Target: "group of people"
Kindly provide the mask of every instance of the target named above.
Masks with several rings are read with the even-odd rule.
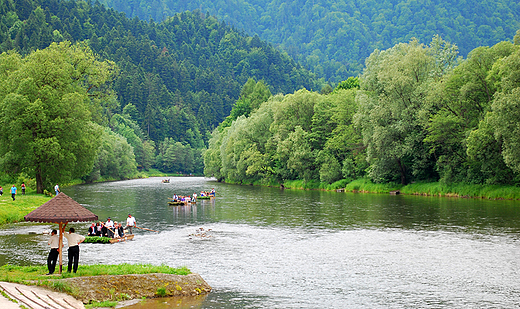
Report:
[[[186,202],[184,203],[196,202],[197,196],[197,194],[195,193],[193,193],[193,196],[187,195],[189,196],[183,196],[175,194],[173,196],[172,201],[175,202]]]
[[[10,190],[11,196],[13,201],[15,201],[17,193],[18,188],[14,185],[13,185]],[[22,191],[22,195],[25,195],[26,190],[26,186],[24,182],[22,182],[21,187]],[[0,196],[4,195],[3,194],[3,188],[4,187],[0,186]]]
[[[174,202],[186,202],[184,203],[196,202],[198,196],[197,193],[193,193],[193,195],[183,196],[175,194],[173,195],[172,200]],[[212,187],[211,191],[201,191],[200,193],[200,197],[209,196],[215,196],[216,192]]]
[[[216,192],[214,188],[212,188],[211,191],[207,192],[209,191],[202,191],[200,192],[200,196],[215,196]]]
[[[125,236],[125,228],[128,230],[128,234],[133,234],[133,227],[136,227],[136,222],[135,217],[128,213],[127,223],[124,229],[122,225],[123,224],[113,221],[109,216],[104,224],[103,222],[92,223],[88,230],[88,236],[93,236],[115,238],[120,238]]]
[[[67,240],[68,244],[68,267],[67,271],[76,273],[78,268],[79,260],[79,244],[85,240],[85,236],[80,235],[75,233],[75,229],[71,227],[68,232],[63,235]],[[106,223],[99,222],[92,224],[88,231],[88,236],[104,236],[113,238],[116,237],[123,237],[125,234],[122,224],[112,221],[109,216]],[[62,248],[59,245],[59,237],[57,231],[53,228],[48,244],[51,248],[47,260],[48,272],[47,276],[54,273],[59,253]],[[128,214],[127,223],[126,227],[129,234],[133,234],[133,227],[136,227],[136,219],[130,214]]]
[[[81,235],[75,233],[75,229],[71,227],[68,232],[63,235],[67,239],[68,245],[68,267],[67,271],[70,273],[72,270],[75,274],[77,272],[79,261],[79,244],[85,240],[85,237]],[[63,243],[60,249],[59,242],[59,238],[56,230],[53,229],[48,243],[51,248],[48,257],[47,261],[48,271],[47,275],[50,275],[54,273],[58,256],[59,256],[59,252],[63,247]]]

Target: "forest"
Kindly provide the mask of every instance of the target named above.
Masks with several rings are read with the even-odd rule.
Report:
[[[435,35],[428,45],[413,39],[406,43],[399,43],[386,50],[376,50],[366,59],[366,67],[359,77],[347,79],[330,92],[315,92],[302,89],[290,94],[274,94],[260,104],[255,98],[265,97],[267,86],[261,83],[246,88],[231,114],[233,119],[224,122],[213,132],[209,147],[205,154],[205,174],[230,183],[278,185],[291,180],[302,180],[324,184],[338,183],[339,188],[356,179],[365,177],[376,183],[401,183],[428,182],[519,185],[520,178],[520,29],[512,41],[502,41],[490,47],[482,46],[471,51],[466,59],[460,58],[457,46]]]
[[[509,40],[520,27],[520,2],[512,0],[468,0],[462,1],[418,0],[395,0],[373,1],[345,0],[332,1],[316,0],[283,1],[271,0],[238,0],[234,1],[208,0],[177,1],[173,0],[100,0],[103,4],[125,13],[130,17],[136,16],[142,19],[160,21],[179,12],[198,10],[206,12],[239,29],[244,29],[250,35],[256,35],[280,48],[326,81],[335,84],[351,76],[357,76],[362,73],[365,60],[374,49],[387,49],[400,42],[407,42],[414,37],[423,42],[429,41],[435,34],[458,46],[462,56],[466,57],[471,50],[480,46],[491,46],[501,41]]]
[[[364,178],[379,183],[399,182],[403,184],[426,181],[459,182],[483,184],[518,184],[520,167],[518,133],[519,55],[520,33],[496,43],[461,52],[457,43],[439,35],[422,40],[420,31],[411,31],[419,37],[393,41],[393,46],[379,49],[366,46],[370,51],[356,77],[343,70],[338,83],[327,83],[324,76],[307,70],[287,52],[199,10],[174,14],[159,21],[143,21],[99,4],[83,1],[1,0],[0,8],[0,181],[26,180],[40,192],[53,185],[77,179],[86,182],[137,177],[139,172],[155,169],[170,174],[204,174],[225,182],[275,184],[293,180],[330,184]],[[500,17],[515,18],[509,13],[510,5]],[[353,38],[335,45],[349,47]],[[364,44],[374,44],[374,40],[363,38]],[[474,35],[465,28],[456,28],[462,32]],[[333,63],[320,54],[319,59]]]
[[[105,60],[113,62],[114,66],[104,90],[106,95],[92,100],[91,114],[93,122],[105,129],[99,130],[103,136],[99,156],[91,173],[82,176],[85,181],[93,181],[102,178],[124,178],[136,173],[133,164],[140,170],[156,168],[164,172],[186,174],[203,172],[202,150],[206,147],[211,131],[228,116],[234,103],[238,98],[242,87],[250,77],[270,83],[272,92],[289,93],[301,88],[312,89],[322,88],[315,77],[287,55],[257,37],[250,37],[210,16],[197,12],[187,12],[175,15],[159,23],[142,21],[137,18],[129,19],[122,13],[106,8],[98,2],[42,0],[6,0],[0,2],[0,52],[15,52],[22,57],[46,48],[53,42],[84,42],[101,62]],[[15,174],[22,171],[22,166],[3,163],[4,171]],[[134,156],[135,163],[117,161]],[[128,148],[135,153],[131,156],[121,154]]]
[[[86,44],[99,62],[109,61],[114,64],[102,90],[104,96],[89,96],[91,121],[102,128],[95,130],[102,136],[97,158],[93,164],[91,172],[81,176],[86,181],[128,178],[136,173],[136,167],[140,170],[156,168],[164,172],[186,174],[203,172],[202,150],[206,148],[211,131],[228,116],[244,84],[251,78],[267,81],[274,93],[290,93],[302,88],[317,90],[322,88],[316,77],[285,53],[280,52],[257,36],[252,37],[209,16],[198,12],[186,12],[174,15],[160,22],[149,22],[127,17],[122,13],[106,8],[98,2],[44,0],[2,0],[0,4],[0,52],[16,53],[24,59],[36,51],[48,48],[52,43],[71,42],[73,46],[80,41]],[[26,173],[33,176],[35,172],[20,162],[5,160],[1,163],[3,171],[11,174]],[[64,181],[76,172],[62,175],[54,175],[44,182],[47,187],[57,179]],[[16,91],[4,84],[2,101],[9,91]],[[3,156],[15,150],[2,147]],[[87,74],[85,87],[90,87]]]

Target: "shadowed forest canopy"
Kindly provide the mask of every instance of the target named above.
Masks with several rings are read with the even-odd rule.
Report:
[[[193,145],[205,140],[206,133],[215,127],[228,115],[244,84],[251,77],[269,84],[273,93],[289,93],[301,88],[314,89],[319,88],[313,76],[285,54],[279,52],[257,37],[249,37],[209,16],[199,13],[181,13],[159,23],[142,21],[136,18],[130,19],[111,9],[106,9],[98,3],[92,5],[82,1],[22,1],[4,0],[0,5],[0,51],[15,50],[24,55],[37,48],[44,48],[54,41],[69,40],[73,42],[86,40],[93,51],[105,58],[116,62],[121,71],[114,84],[119,106],[106,110],[100,122],[106,126],[113,113],[120,113],[126,105],[131,104],[137,109],[131,116],[150,139],[157,143],[169,136],[182,143]],[[193,136],[185,135],[189,131],[193,132]]]
[[[153,19],[159,22],[176,13],[198,9],[218,17],[225,22],[276,45],[320,76],[333,83],[339,82],[350,76],[356,76],[362,72],[365,58],[375,49],[387,49],[400,42],[408,42],[413,36],[422,42],[427,42],[435,35],[439,35],[448,41],[458,46],[462,55],[466,56],[470,51],[479,46],[491,46],[501,41],[510,39],[520,27],[520,2],[513,0],[474,0],[458,1],[436,0],[384,0],[380,1],[338,0],[333,1],[315,0],[284,1],[270,0],[238,0],[234,1],[202,0],[181,1],[173,0],[99,0],[105,4],[132,17],[136,16],[145,20]]]

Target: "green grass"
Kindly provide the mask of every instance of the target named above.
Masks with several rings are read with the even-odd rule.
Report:
[[[4,187],[4,194],[0,198],[0,225],[4,224],[24,221],[24,216],[26,215],[49,200],[51,197],[40,194],[37,194],[33,192],[27,191],[26,195],[21,195],[21,190],[22,189],[18,188],[18,193],[16,196],[15,201],[12,200],[10,192],[10,187]]]
[[[369,179],[364,178],[358,179],[351,182],[346,185],[345,188],[346,191],[355,191],[375,193],[387,193],[391,191],[398,190],[402,189],[402,185],[394,183],[390,183],[380,184],[371,182]]]
[[[85,305],[85,307],[86,309],[99,308],[112,308],[116,306],[117,306],[118,302],[116,301],[105,301],[101,302],[93,302],[89,304]]]
[[[144,274],[155,273],[160,273],[182,275],[187,275],[192,272],[186,267],[175,268],[164,265],[136,264],[128,264],[107,265],[93,264],[95,265],[80,265],[76,274],[71,274],[66,272],[66,264],[63,268],[63,274],[50,277],[45,275],[48,271],[46,266],[20,266],[8,264],[0,267],[0,281],[23,283],[30,281],[47,281],[50,279],[56,279],[87,276],[110,275]],[[56,286],[55,288],[60,288]]]
[[[447,184],[438,182],[432,183],[418,183],[410,184],[401,188],[401,192],[404,194],[418,194],[425,195],[448,196],[470,197],[475,198],[500,199],[520,199],[520,188],[515,186],[495,185],[482,185],[478,184],[456,183]]]
[[[62,268],[64,272],[60,275],[46,276],[47,270],[47,266],[18,266],[8,264],[0,267],[0,281],[31,285],[45,286],[57,291],[65,293],[74,296],[78,294],[78,291],[74,289],[67,283],[56,279],[75,277],[107,275],[118,275],[141,274],[159,273],[181,275],[187,275],[192,272],[186,267],[174,268],[165,265],[133,264],[101,265],[100,264],[90,265],[80,265],[76,274],[71,274],[66,272],[66,267]],[[109,307],[113,308],[117,305],[117,301],[105,301],[103,302],[94,302],[86,306],[86,308],[105,307]],[[122,300],[129,299],[129,296],[123,293],[119,296],[117,300]]]

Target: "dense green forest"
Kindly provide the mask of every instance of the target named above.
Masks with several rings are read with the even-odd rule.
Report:
[[[471,50],[479,46],[490,46],[502,41],[510,39],[520,27],[520,2],[512,0],[467,0],[463,1],[411,0],[362,1],[354,0],[323,1],[317,0],[293,1],[263,0],[239,0],[235,1],[205,0],[180,1],[176,0],[99,0],[108,6],[125,13],[130,17],[137,16],[145,20],[153,19],[157,21],[163,20],[179,12],[189,11],[197,9],[207,12],[236,27],[276,45],[320,76],[324,76],[329,82],[336,83],[350,76],[356,76],[362,72],[365,60],[374,49],[386,49],[400,42],[407,42],[414,37],[425,43],[437,34],[458,46],[462,55],[466,57]]]
[[[168,173],[203,173],[202,151],[206,146],[212,130],[228,116],[244,85],[250,78],[266,81],[272,93],[290,93],[302,88],[321,89],[315,77],[287,55],[255,36],[251,37],[211,17],[198,12],[184,12],[157,23],[128,18],[122,13],[106,8],[98,2],[44,0],[1,0],[0,5],[0,52],[16,53],[24,63],[34,51],[47,49],[53,42],[84,42],[99,62],[109,61],[113,64],[102,90],[104,96],[89,96],[89,111],[92,122],[101,127],[94,130],[100,138],[95,162],[91,164],[94,171],[81,177],[87,181],[103,178],[125,178],[136,172],[135,165],[140,169],[157,168]],[[22,172],[34,176],[34,170],[15,160],[0,160],[3,171],[15,174]],[[70,172],[50,177],[45,186],[57,180],[63,181],[83,173]],[[2,84],[0,100],[7,104],[7,95],[22,90]],[[16,149],[1,145],[3,155],[12,154]],[[90,94],[89,72],[81,72],[86,74],[86,92]],[[9,80],[14,71],[6,70],[4,78]],[[26,113],[29,105],[17,115]],[[28,102],[33,102],[36,98],[27,97]],[[9,141],[9,133],[2,136]]]
[[[345,184],[357,178],[368,177],[375,182],[395,182],[404,184],[423,181],[460,182],[480,184],[520,184],[520,29],[514,38],[514,44],[509,41],[500,42],[490,47],[479,47],[471,51],[466,59],[459,57],[457,46],[435,36],[427,46],[414,39],[407,43],[400,43],[386,50],[376,50],[367,58],[365,70],[359,78],[351,78],[341,83],[330,93],[321,93],[302,90],[287,95],[277,94],[259,104],[251,99],[263,92],[261,87],[251,87],[242,96],[251,108],[240,107],[242,111],[252,110],[249,114],[232,111],[233,119],[223,123],[213,133],[209,148],[205,153],[205,174],[229,182],[246,183],[279,184],[289,180],[300,180],[328,183],[339,182]]]

